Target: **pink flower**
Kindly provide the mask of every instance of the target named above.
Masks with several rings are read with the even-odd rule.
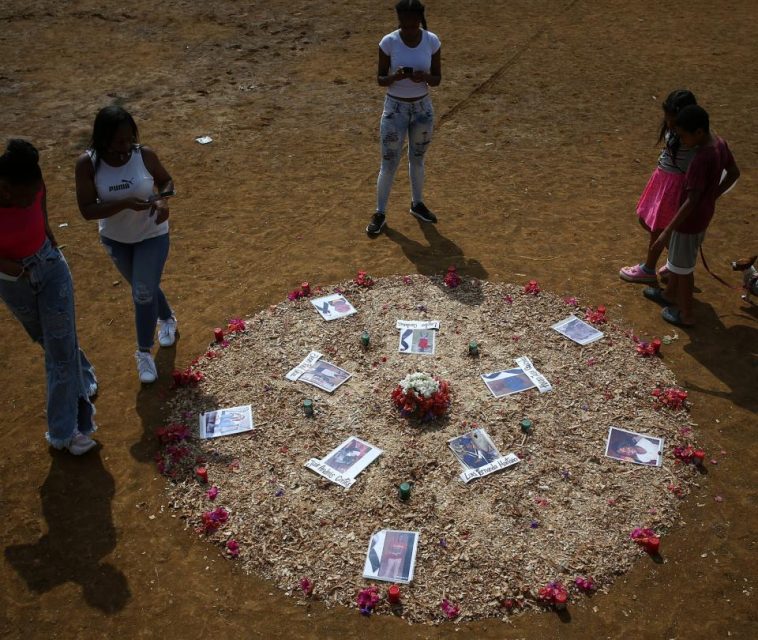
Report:
[[[354,279],[354,283],[361,287],[368,288],[372,287],[374,285],[374,281],[369,274],[365,271],[359,271]]]
[[[461,279],[456,270],[455,265],[449,266],[446,274],[443,280],[445,286],[452,289],[458,287],[461,283]]]
[[[445,598],[440,602],[440,607],[447,618],[452,620],[458,617],[460,613],[460,608]]]
[[[218,487],[216,486],[212,486],[206,493],[207,498],[212,501],[215,500],[218,495],[219,491]]]
[[[298,584],[300,588],[305,596],[310,597],[312,594],[315,586],[314,582],[307,577],[304,577],[299,580]]]
[[[606,307],[603,305],[599,305],[595,311],[592,307],[588,307],[585,313],[585,319],[592,324],[596,325],[603,324],[607,322],[606,311]]]
[[[530,294],[535,296],[539,295],[541,290],[537,280],[531,280],[524,286],[523,293]]]
[[[589,593],[596,589],[596,585],[591,577],[586,578],[581,576],[575,577],[575,584],[579,590]]]
[[[372,611],[381,599],[378,592],[378,588],[375,584],[360,591],[357,597],[357,604],[360,610],[360,614],[368,616],[371,615]]]
[[[201,517],[202,522],[201,531],[206,534],[212,533],[218,530],[220,526],[228,521],[228,512],[222,507],[218,507],[210,511],[204,512]]]
[[[244,320],[240,318],[231,318],[228,323],[228,328],[230,332],[236,333],[245,331],[246,327]]]
[[[513,300],[512,296],[508,294],[506,294],[503,299],[506,303],[507,304],[512,304]]]
[[[405,275],[402,280],[405,285],[409,285],[412,284],[412,277],[409,275]]]
[[[236,540],[232,539],[227,541],[226,546],[227,551],[232,558],[238,557],[240,552],[240,547]]]
[[[565,297],[563,300],[565,304],[569,306],[576,307],[578,306],[578,302],[577,298],[572,296],[573,297]]]

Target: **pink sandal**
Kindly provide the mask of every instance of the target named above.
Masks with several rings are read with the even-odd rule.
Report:
[[[622,268],[619,272],[620,278],[628,282],[637,283],[653,283],[657,282],[657,277],[655,273],[648,273],[643,269],[641,264]]]
[[[665,263],[664,265],[659,268],[657,273],[659,277],[663,278],[667,277],[670,273],[670,271]]]

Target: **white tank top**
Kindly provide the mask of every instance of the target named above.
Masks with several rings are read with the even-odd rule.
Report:
[[[145,166],[140,147],[134,146],[127,164],[117,167],[113,167],[102,160],[97,164],[95,152],[90,149],[88,152],[95,168],[95,185],[98,197],[101,202],[109,202],[131,197],[146,199],[154,193],[154,179]],[[99,220],[99,232],[103,236],[116,241],[130,244],[168,233],[169,228],[167,220],[159,225],[155,224],[155,214],[149,216],[149,210],[137,211],[130,209],[125,209],[110,217]]]

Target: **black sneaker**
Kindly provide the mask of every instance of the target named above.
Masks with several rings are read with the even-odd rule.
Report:
[[[423,202],[419,202],[411,205],[410,212],[413,216],[425,223],[437,223],[437,218],[434,213],[427,208]]]
[[[386,217],[384,213],[377,212],[373,214],[373,215],[371,220],[366,228],[366,233],[370,235],[375,235],[379,234],[386,223]]]

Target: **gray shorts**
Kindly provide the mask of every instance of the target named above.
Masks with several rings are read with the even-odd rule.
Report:
[[[681,233],[673,230],[670,240],[668,250],[667,268],[674,274],[683,275],[687,275],[694,272],[699,249],[705,236],[705,231],[695,234]]]

